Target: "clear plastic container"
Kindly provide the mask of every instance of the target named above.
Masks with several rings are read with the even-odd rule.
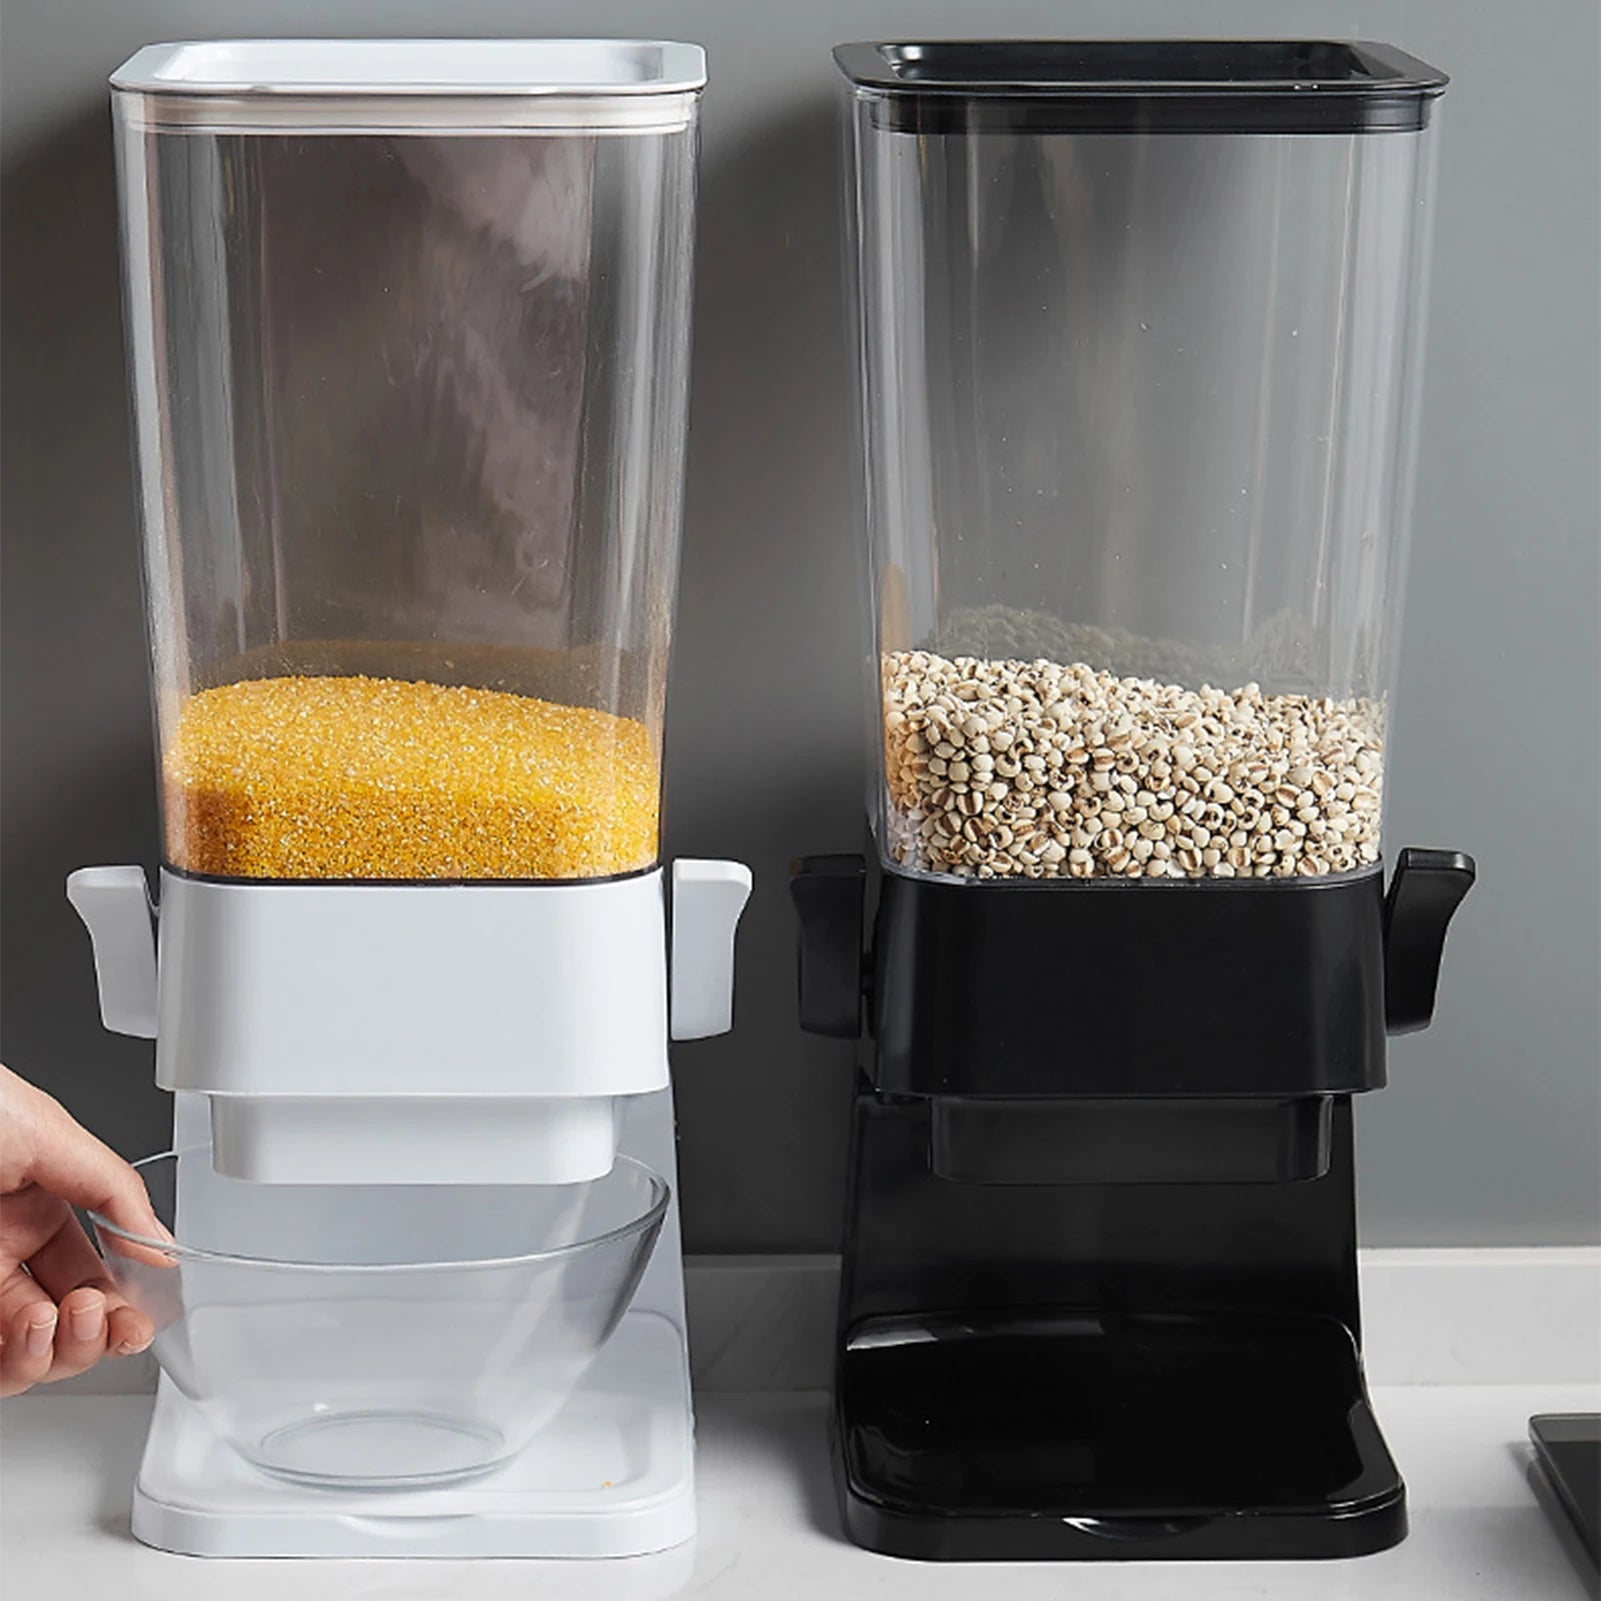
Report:
[[[459,1186],[310,1186],[250,1184],[214,1173],[207,1146],[137,1163],[159,1220],[177,1237],[175,1243],[133,1235],[94,1214],[97,1239],[118,1289],[156,1324],[154,1351],[163,1372],[247,1461],[282,1478],[328,1487],[400,1489],[475,1476],[513,1457],[558,1413],[621,1320],[644,1273],[668,1204],[668,1184],[626,1156],[590,1184]]]
[[[1384,743],[1407,545],[1432,178],[1431,108],[1446,79],[1384,45],[1111,43],[855,45],[838,50],[850,111],[868,542],[884,740],[873,813],[885,859],[899,869],[965,878],[1314,876],[1371,869],[1379,855]]]
[[[278,879],[583,879],[649,868],[657,860],[661,737],[680,530],[698,103],[705,65],[698,46],[628,41],[312,41],[190,43],[142,50],[113,79],[122,194],[127,318],[168,862],[201,876]]]

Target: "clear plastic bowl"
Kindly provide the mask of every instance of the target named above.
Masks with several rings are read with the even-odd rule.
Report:
[[[215,1432],[261,1470],[297,1482],[340,1488],[402,1488],[450,1481],[487,1471],[518,1453],[559,1409],[620,1322],[639,1283],[661,1228],[670,1190],[663,1178],[622,1156],[606,1177],[573,1185],[417,1186],[262,1185],[221,1177],[211,1167],[208,1147],[156,1155],[137,1165],[172,1243],[132,1234],[91,1213],[98,1240],[116,1284],[156,1325],[154,1352],[165,1376],[202,1409]]]

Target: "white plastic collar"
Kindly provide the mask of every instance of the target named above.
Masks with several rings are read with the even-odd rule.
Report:
[[[121,118],[134,130],[313,135],[362,132],[441,134],[526,130],[597,132],[673,132],[691,124],[706,77],[704,51],[697,45],[645,40],[315,39],[188,42],[145,46],[110,78]]]

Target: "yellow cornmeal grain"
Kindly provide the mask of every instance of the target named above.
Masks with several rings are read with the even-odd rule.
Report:
[[[168,852],[175,866],[198,873],[245,878],[332,879],[584,878],[641,869],[655,862],[658,846],[659,775],[647,728],[637,720],[499,691],[352,676],[245,680],[195,694],[183,706],[163,762]]]

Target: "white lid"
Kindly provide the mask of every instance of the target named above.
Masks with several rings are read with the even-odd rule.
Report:
[[[115,71],[110,80],[125,119],[142,128],[219,132],[460,132],[527,129],[666,131],[688,124],[706,77],[704,51],[698,45],[661,41],[592,39],[264,39],[181,42],[146,46]]]

